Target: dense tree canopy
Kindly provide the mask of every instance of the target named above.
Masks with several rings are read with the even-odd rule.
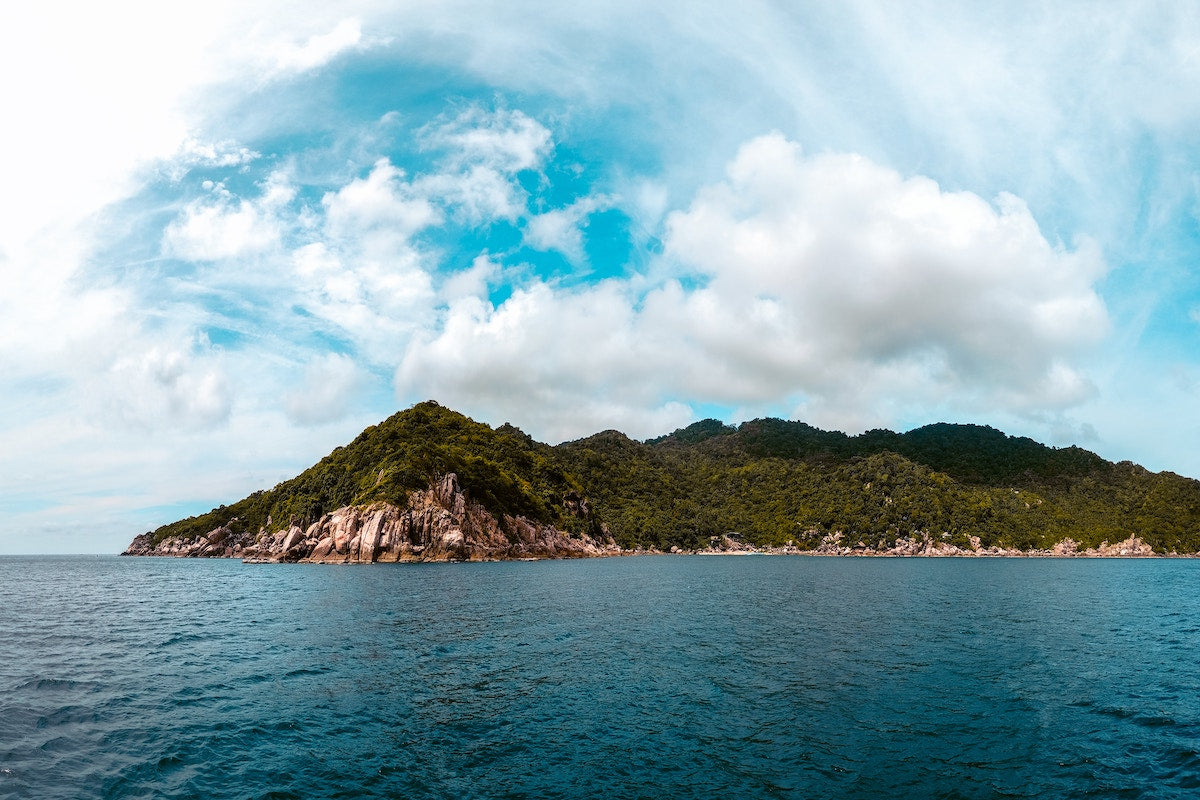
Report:
[[[522,516],[570,530],[605,525],[622,546],[698,548],[715,535],[736,531],[752,544],[814,546],[826,534],[840,532],[850,544],[889,548],[900,537],[923,535],[965,547],[973,535],[984,544],[1023,548],[1048,547],[1068,537],[1087,547],[1137,534],[1160,551],[1200,551],[1200,482],[1169,473],[1154,474],[1127,462],[1114,464],[1078,447],[1057,449],[982,426],[935,424],[901,434],[879,429],[855,437],[778,419],[751,420],[735,428],[708,419],[654,440],[640,443],[612,430],[554,447],[536,442],[509,424],[494,429],[428,401],[402,412],[369,429],[295,478],[229,506],[159,528],[155,538],[202,533],[226,523],[237,530],[276,529],[292,524],[306,525],[338,507],[385,501],[404,507],[409,493],[452,471],[470,497],[499,516]],[[568,510],[562,499],[573,494],[589,498],[591,512],[585,520]]]

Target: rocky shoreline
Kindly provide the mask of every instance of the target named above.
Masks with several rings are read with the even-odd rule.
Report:
[[[597,539],[585,534],[573,534],[521,517],[498,518],[466,497],[453,472],[423,491],[412,492],[405,508],[382,502],[363,507],[347,506],[325,515],[304,529],[294,525],[274,532],[235,532],[228,524],[201,535],[186,538],[169,537],[155,543],[150,533],[137,536],[122,555],[179,557],[238,558],[248,562],[348,563],[512,560],[554,558],[582,558],[622,554],[612,537]],[[587,513],[586,505],[577,498],[567,497],[563,505],[582,517]]]
[[[843,537],[840,533],[824,537],[815,549],[802,549],[794,546],[774,547],[757,547],[727,536],[710,548],[695,550],[672,549],[671,553],[702,555],[791,555],[841,557],[1018,558],[1193,558],[1200,557],[1200,553],[1159,553],[1136,535],[1113,544],[1104,541],[1097,547],[1081,549],[1078,542],[1068,538],[1047,549],[1022,550],[1013,548],[983,547],[978,537],[969,537],[971,548],[962,548],[946,542],[938,542],[927,536],[899,538],[893,547],[879,549],[859,543],[849,547],[842,543]]]
[[[815,548],[804,549],[794,546],[760,547],[746,543],[735,533],[714,537],[707,548],[691,550],[622,549],[605,530],[600,538],[567,532],[520,517],[498,518],[466,497],[453,472],[423,491],[412,492],[405,508],[385,503],[339,508],[303,529],[296,525],[273,532],[236,532],[227,524],[200,536],[167,538],[155,543],[149,533],[136,537],[122,555],[192,558],[239,558],[248,563],[371,563],[524,560],[663,554],[710,555],[790,555],[846,557],[937,557],[1104,558],[1197,557],[1190,553],[1157,553],[1136,535],[1117,543],[1084,548],[1069,538],[1046,550],[1021,550],[982,546],[978,537],[970,537],[968,549],[923,535],[898,539],[890,548],[871,547],[860,541],[850,546],[842,533],[827,534]],[[564,507],[582,518],[588,514],[586,502],[577,497],[565,497]]]

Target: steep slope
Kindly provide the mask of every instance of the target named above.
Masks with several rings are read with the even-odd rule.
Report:
[[[405,508],[386,502],[374,502],[364,506],[345,506],[324,514],[305,528],[295,524],[269,534],[264,528],[256,532],[235,530],[236,518],[204,534],[154,536],[151,532],[136,538],[124,554],[187,557],[235,557],[251,560],[333,562],[463,561],[602,556],[620,552],[613,541],[602,533],[597,539],[585,534],[571,535],[549,524],[540,524],[525,517],[497,516],[466,496],[454,473],[448,473],[426,490],[409,492]],[[586,516],[586,508],[575,506],[577,516]]]
[[[295,478],[208,513],[166,525],[135,539],[127,554],[202,555],[325,560],[438,560],[595,554],[609,546],[607,536],[582,499],[580,486],[558,466],[553,450],[508,425],[494,429],[428,401],[401,412],[372,427]],[[319,550],[325,539],[336,545],[332,550]],[[364,537],[383,537],[368,548]]]

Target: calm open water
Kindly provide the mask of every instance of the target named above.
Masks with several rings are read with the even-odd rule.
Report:
[[[667,556],[556,562],[374,566],[244,565],[237,561],[66,557],[0,557],[0,798],[362,798],[579,797],[784,798],[1195,797],[1200,791],[1200,561],[869,559]]]

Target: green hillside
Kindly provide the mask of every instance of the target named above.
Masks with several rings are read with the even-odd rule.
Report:
[[[154,537],[205,532],[227,522],[239,531],[307,524],[338,507],[382,500],[403,506],[411,490],[424,488],[438,475],[455,471],[468,494],[494,513],[524,516],[569,530],[606,526],[622,546],[698,548],[712,536],[736,530],[752,544],[815,546],[825,534],[842,531],[847,543],[889,548],[898,537],[923,534],[964,547],[974,535],[985,545],[1042,549],[1069,537],[1086,547],[1138,535],[1161,552],[1200,552],[1200,482],[1168,473],[1153,474],[1131,463],[1112,464],[1081,448],[1052,448],[983,426],[935,424],[901,434],[877,429],[855,437],[778,419],[754,419],[735,428],[710,419],[643,443],[612,430],[554,447],[536,442],[509,424],[494,429],[430,402],[406,410],[371,428],[294,479],[215,511],[159,528]],[[561,499],[572,491],[590,499],[592,512],[586,520],[569,514]]]
[[[268,490],[257,492],[232,505],[219,507],[208,513],[166,525],[153,532],[155,543],[169,536],[191,536],[227,524],[236,532],[266,528],[274,530],[297,524],[304,527],[339,507],[385,501],[404,508],[410,491],[427,488],[433,478],[454,471],[467,494],[499,517],[509,514],[555,525],[566,531],[585,523],[564,511],[562,497],[572,491],[582,494],[582,489],[562,468],[552,448],[534,441],[515,427],[506,424],[494,429],[429,401],[415,406],[363,431],[353,442],[334,451],[303,473]]]

